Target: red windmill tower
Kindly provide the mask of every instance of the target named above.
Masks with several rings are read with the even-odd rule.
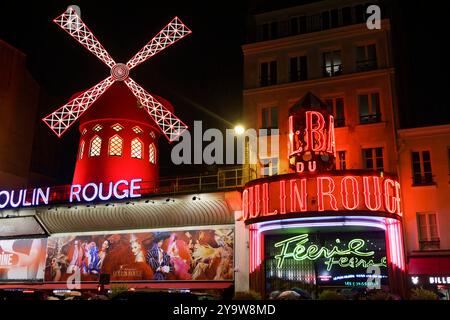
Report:
[[[108,182],[138,178],[150,182],[150,186],[157,184],[159,168],[157,161],[157,140],[161,132],[171,143],[188,128],[173,112],[173,107],[165,100],[149,93],[129,77],[129,71],[192,32],[176,17],[125,64],[116,63],[95,37],[73,8],[69,7],[66,12],[53,20],[62,28],[110,68],[110,75],[91,88],[76,95],[66,104],[42,119],[59,137],[79,118],[83,115],[79,128],[81,134],[73,183],[84,184],[91,182]]]

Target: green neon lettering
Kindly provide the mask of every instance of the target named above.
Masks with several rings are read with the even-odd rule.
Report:
[[[372,257],[375,252],[373,251],[361,251],[365,245],[365,241],[362,239],[353,239],[348,242],[346,249],[339,249],[337,245],[335,245],[330,249],[324,247],[320,247],[315,244],[311,244],[307,247],[304,246],[309,240],[309,234],[302,234],[281,241],[274,244],[276,248],[281,247],[281,252],[275,256],[277,263],[277,269],[282,268],[285,259],[291,258],[297,261],[307,260],[314,261],[322,257],[329,259],[324,262],[329,272],[334,266],[355,268],[362,267],[367,268],[371,266],[387,267],[386,257],[382,257],[378,263],[375,263],[373,259],[366,260],[364,257]],[[340,244],[340,239],[336,239],[335,243]],[[347,257],[350,255],[354,255],[351,257]]]

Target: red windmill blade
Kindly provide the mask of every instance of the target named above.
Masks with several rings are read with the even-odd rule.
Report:
[[[65,12],[53,21],[64,30],[109,67],[111,75],[91,88],[77,96],[66,104],[42,119],[55,133],[59,138],[115,81],[124,81],[151,117],[159,127],[169,141],[173,141],[188,128],[181,120],[150,94],[129,77],[129,71],[192,32],[176,17],[170,22],[137,53],[126,64],[114,62],[114,60],[95,37],[73,8],[69,7]]]

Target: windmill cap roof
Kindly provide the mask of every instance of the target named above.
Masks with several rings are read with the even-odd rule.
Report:
[[[304,96],[293,105],[289,110],[290,112],[295,111],[301,109],[305,109],[312,110],[316,109],[321,110],[327,110],[327,104],[324,102],[319,98],[312,93],[311,92],[307,92]]]
[[[142,122],[148,121],[149,123],[154,124],[154,122],[150,116],[141,105],[138,100],[124,82],[114,82],[111,86],[98,100],[94,102],[88,110],[80,117],[80,123],[84,123],[88,121],[103,119],[108,118],[114,119],[115,118],[119,119],[134,120]],[[153,97],[171,112],[174,112],[174,108],[170,102],[159,96],[152,94]],[[72,100],[82,92],[78,92],[71,97]]]

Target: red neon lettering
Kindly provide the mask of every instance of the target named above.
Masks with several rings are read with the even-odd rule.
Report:
[[[294,134],[293,120],[293,116],[289,116],[288,120],[289,126],[289,141],[288,145],[289,155],[292,155],[298,152],[300,150],[294,150],[295,146],[294,141]]]
[[[327,151],[329,153],[333,153],[334,156],[336,156],[336,146],[335,142],[334,123],[334,118],[331,114],[329,117],[329,124],[328,137],[328,141],[327,146],[328,144]]]
[[[308,164],[308,168],[309,172],[315,172],[316,170],[317,164],[316,166],[316,161],[309,161]]]
[[[250,218],[255,218],[259,216],[261,212],[261,200],[260,185],[255,185],[254,188],[254,203],[255,211],[254,209],[253,213],[254,214],[250,213]]]
[[[292,212],[303,211],[301,212],[307,211],[307,200],[306,183],[306,179],[300,179],[300,185],[301,195],[300,193],[295,179],[291,179],[293,180],[290,180],[290,211]],[[299,210],[298,208],[299,205]]]
[[[323,116],[320,112],[314,111],[306,111],[306,144],[305,150],[318,151],[325,151],[326,143],[324,133],[325,121]],[[314,126],[313,120],[313,116],[317,117],[317,121]],[[317,136],[317,147],[314,138],[315,136]]]
[[[359,192],[358,183],[357,179],[353,176],[345,176],[341,181],[341,191],[342,203],[345,209],[350,210],[355,210],[359,205]],[[349,195],[347,181],[351,181],[352,190],[351,190],[353,201],[352,199],[353,205],[354,206],[350,206],[349,204],[348,193]]]
[[[249,208],[248,213],[249,211],[248,218],[249,218],[253,215],[254,209],[254,191],[253,187],[251,187],[247,190],[249,190]]]
[[[338,210],[337,206],[337,202],[335,197],[333,193],[335,189],[335,183],[333,179],[329,177],[317,177],[317,187],[318,205],[318,209],[319,211],[323,211],[325,210],[324,205],[324,196],[329,196],[330,198],[330,206],[332,210],[336,211]],[[324,181],[328,181],[328,185],[329,187],[327,192],[324,192],[323,183]]]
[[[249,204],[248,193],[248,189],[244,190],[242,195],[243,211],[243,215],[237,220],[239,220],[243,219],[244,221],[248,219],[249,215]]]
[[[296,172],[298,173],[302,173],[304,170],[304,164],[301,162],[297,162],[296,165]]]
[[[368,209],[372,211],[376,211],[380,210],[382,203],[381,199],[380,182],[380,178],[376,176],[371,177],[372,178],[373,182],[374,192],[373,191],[375,202],[375,206],[372,206],[371,201],[371,194],[370,190],[369,179],[370,177],[366,176],[364,176],[363,179],[364,193],[365,205]]]
[[[279,182],[280,198],[280,214],[285,214],[286,212],[286,187],[284,179]]]
[[[269,212],[269,184],[267,183],[263,183],[263,194],[262,198],[263,202],[263,208],[262,215],[268,216],[277,214],[277,210],[273,211],[274,212]]]
[[[395,186],[395,182],[393,180],[389,179],[385,179],[384,182],[384,189],[385,209],[390,213],[395,213],[396,211],[396,204],[397,200],[396,200],[395,196],[391,196],[391,194],[390,190],[394,191]]]
[[[401,204],[400,189],[400,183],[396,181],[395,184],[395,196],[396,200],[397,214],[401,216],[402,216]]]

